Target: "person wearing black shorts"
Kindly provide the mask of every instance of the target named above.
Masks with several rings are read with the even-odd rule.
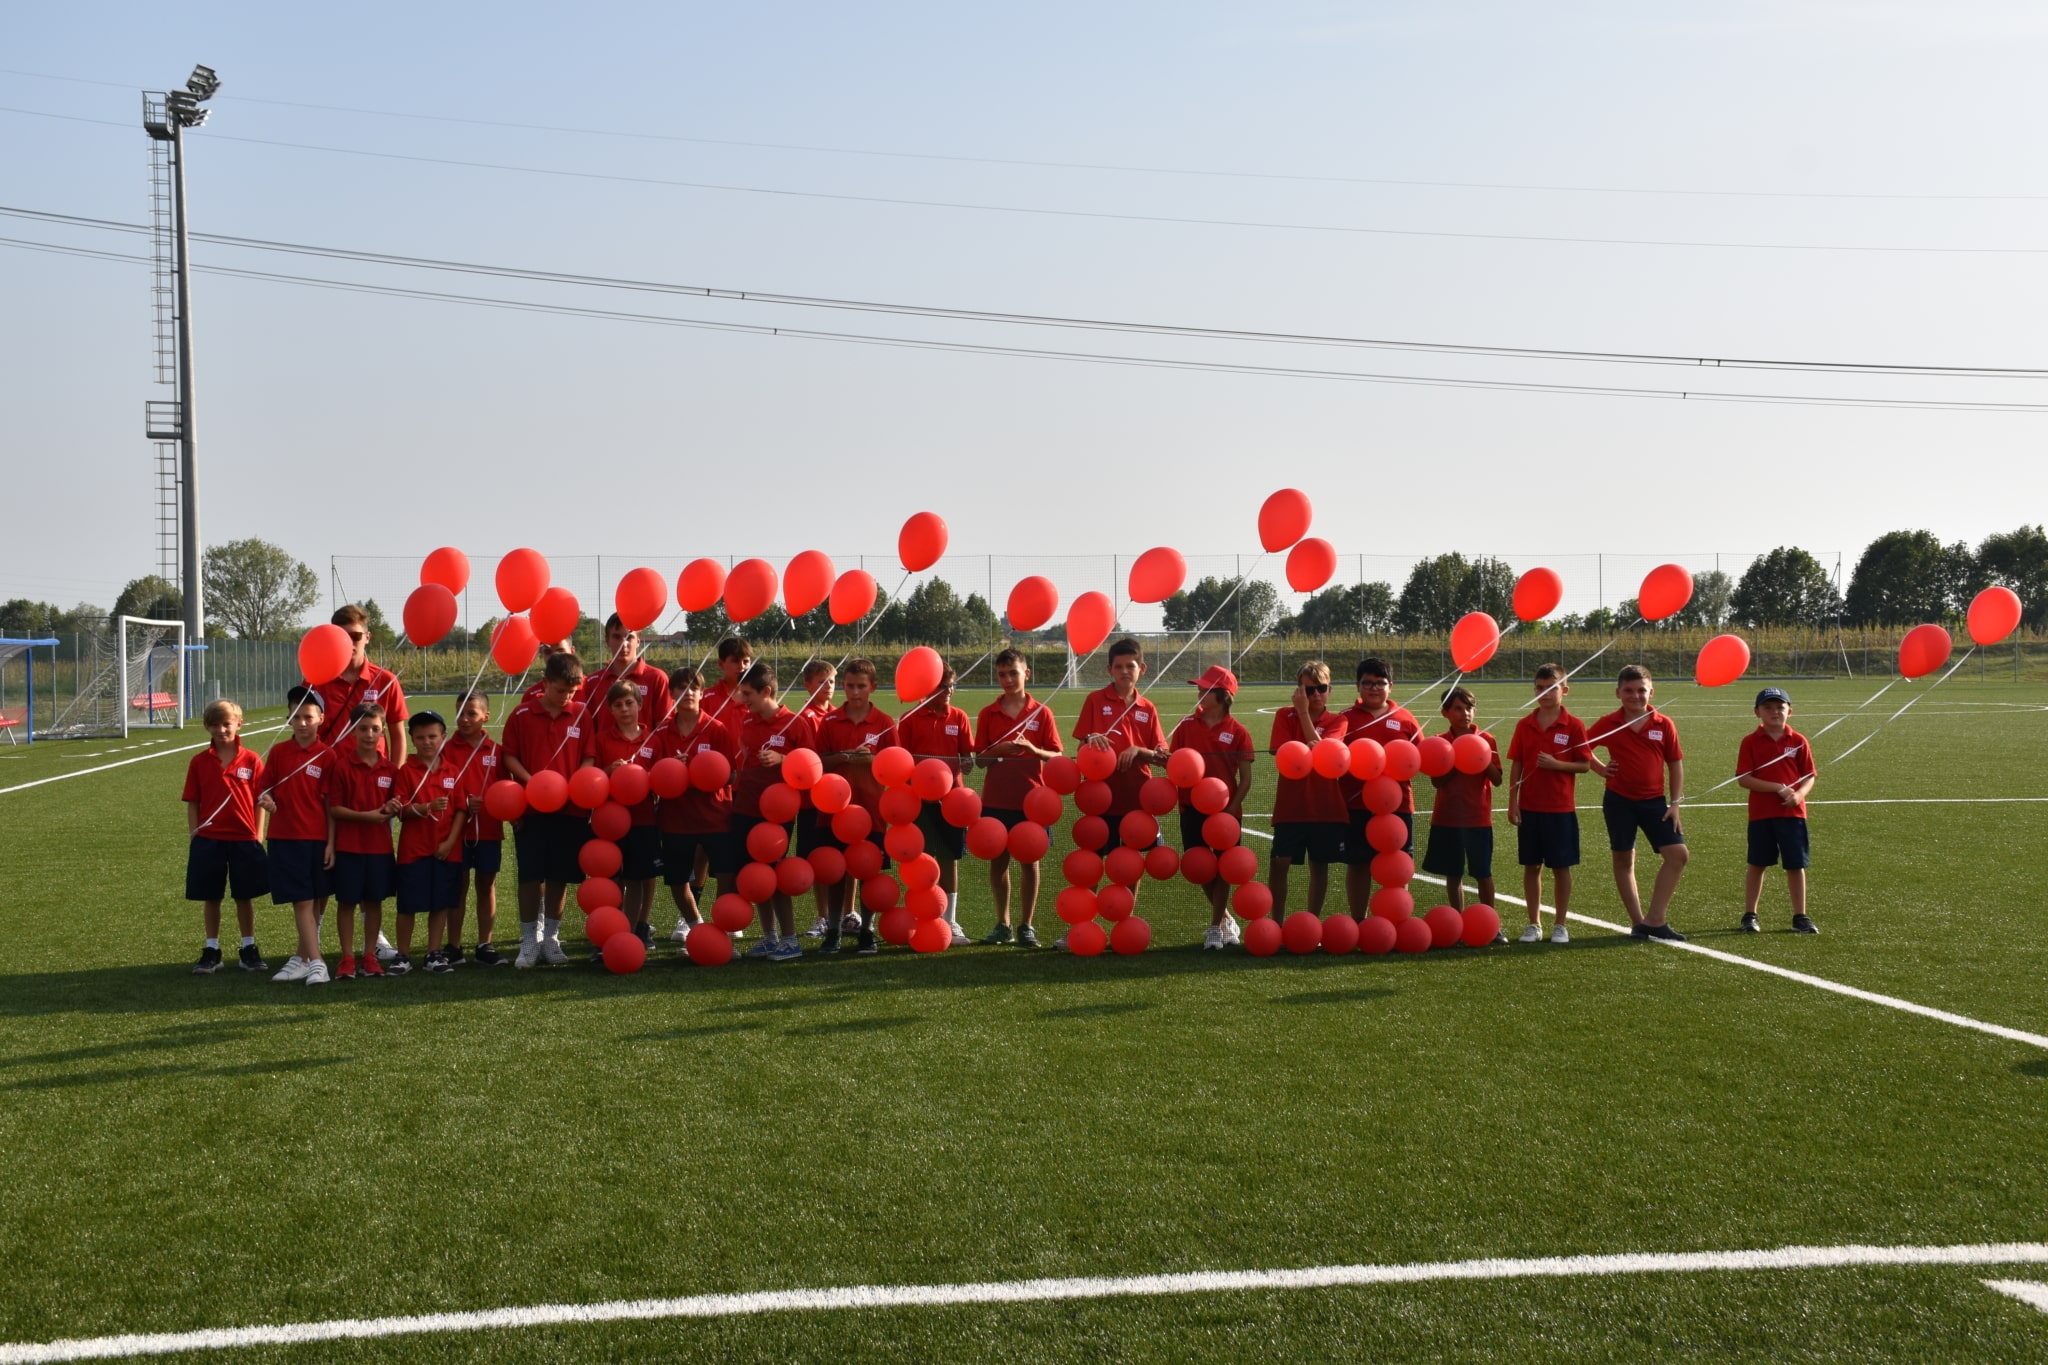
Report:
[[[1555,914],[1550,942],[1563,945],[1571,940],[1566,925],[1575,869],[1580,860],[1580,833],[1576,805],[1576,776],[1589,768],[1585,726],[1563,706],[1570,689],[1563,669],[1558,663],[1544,663],[1534,672],[1536,707],[1517,722],[1508,750],[1511,763],[1508,798],[1508,821],[1515,829],[1529,923],[1519,941],[1526,944],[1542,942],[1542,872],[1548,867],[1553,878]]]
[[[1766,871],[1781,862],[1785,869],[1794,933],[1815,934],[1819,931],[1807,912],[1807,871],[1811,859],[1805,803],[1817,777],[1810,743],[1789,725],[1792,703],[1785,689],[1770,687],[1759,692],[1754,709],[1760,727],[1744,739],[1738,753],[1738,784],[1748,791],[1748,846],[1744,911],[1740,927],[1746,932],[1761,932],[1757,913]]]
[[[1631,921],[1633,938],[1684,941],[1684,935],[1668,924],[1668,909],[1689,858],[1679,817],[1684,781],[1683,754],[1675,722],[1651,705],[1653,683],[1647,668],[1632,664],[1620,671],[1616,692],[1622,707],[1590,725],[1587,750],[1606,748],[1608,760],[1591,759],[1592,769],[1606,780],[1602,812],[1609,834],[1616,888]],[[1639,832],[1662,859],[1647,910],[1641,904],[1635,872],[1635,844]]]

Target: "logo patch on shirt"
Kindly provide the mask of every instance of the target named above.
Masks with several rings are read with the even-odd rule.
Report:
[[[1140,709],[1133,713],[1140,724],[1148,722],[1150,719],[1149,713],[1144,710]]]
[[[392,785],[390,776],[381,776],[376,779],[376,785],[381,789],[389,788]]]
[[[1653,729],[1647,732],[1647,738],[1652,741],[1656,741],[1661,742],[1665,736],[1663,730]]]
[[[1221,745],[1229,745],[1234,743],[1235,736],[1229,733],[1225,733],[1217,736],[1217,743]]]
[[[373,702],[378,700],[381,694],[381,689],[373,687],[365,689],[364,698],[366,702]]]
[[[648,695],[649,690],[647,686],[643,684],[636,684],[636,689],[640,696],[644,698]]]
[[[785,739],[782,735],[778,734],[769,738],[768,743],[770,747],[784,747],[785,743]]]
[[[638,756],[644,758],[651,758],[653,755],[652,747],[642,746],[637,751]]]
[[[250,779],[252,774],[252,769],[245,767],[235,769],[235,776],[240,779],[245,781]]]
[[[1553,743],[1559,746],[1566,746],[1569,742],[1569,737],[1566,733],[1560,732],[1553,735]]]
[[[443,788],[452,790],[456,784],[454,777],[444,777],[442,781]]]
[[[1106,716],[1112,714],[1113,710],[1112,706],[1108,705],[1104,705],[1102,708],[1102,713]]]
[[[305,766],[304,770],[312,776],[317,778],[322,776],[322,768],[316,763],[310,763]]]
[[[1400,722],[1396,719],[1390,718],[1385,721],[1386,728],[1393,730],[1399,731],[1401,728]]]
[[[950,736],[957,736],[959,732],[958,725],[947,725],[945,728],[945,733]]]
[[[581,728],[573,725],[567,728],[567,736],[571,738],[576,738],[581,736]]]
[[[1025,728],[1034,731],[1039,728],[1039,719],[1035,716],[1027,722]]]
[[[487,768],[495,767],[497,764],[497,759],[495,755],[487,755],[482,760],[483,766]]]

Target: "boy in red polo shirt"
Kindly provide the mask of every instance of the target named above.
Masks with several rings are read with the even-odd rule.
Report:
[[[680,943],[702,918],[692,874],[701,862],[706,865],[720,895],[733,892],[739,864],[731,841],[732,796],[729,782],[709,792],[691,784],[679,797],[661,797],[656,814],[663,873],[679,916],[671,938]],[[669,674],[670,694],[674,704],[670,720],[656,733],[659,757],[673,757],[686,764],[703,753],[717,753],[737,767],[738,747],[731,730],[702,712],[703,686],[700,670],[686,665]]]
[[[772,666],[758,661],[744,674],[735,690],[736,703],[745,708],[745,718],[738,735],[738,762],[734,776],[734,838],[743,849],[750,829],[762,823],[761,796],[769,787],[781,781],[780,768],[785,756],[797,749],[818,747],[811,722],[785,708],[777,698],[777,676]],[[802,956],[795,929],[792,899],[778,888],[768,899],[756,904],[765,937],[748,955],[781,962]]]
[[[1754,709],[1760,726],[1741,743],[1738,755],[1738,784],[1748,791],[1748,850],[1742,931],[1761,932],[1757,912],[1766,871],[1780,862],[1784,865],[1795,933],[1817,934],[1819,930],[1807,913],[1807,873],[1810,855],[1805,803],[1817,776],[1809,741],[1789,725],[1792,704],[1787,690],[1771,686],[1758,693]]]
[[[801,675],[804,700],[799,712],[819,732],[833,709],[832,702],[837,689],[837,669],[831,661],[813,657],[804,664]],[[796,856],[807,857],[821,845],[820,829],[830,821],[807,802],[798,814],[795,847]],[[823,938],[830,927],[833,902],[830,887],[815,882],[812,889],[816,918],[804,937]]]
[[[640,657],[640,632],[626,630],[619,615],[615,611],[605,622],[604,637],[608,660],[604,667],[586,677],[575,698],[597,720],[596,729],[609,729],[612,721],[608,700],[616,683],[624,680],[634,687],[639,698],[641,723],[649,728],[657,724],[668,715],[670,707],[669,689],[666,674]]]
[[[1137,691],[1137,682],[1146,670],[1139,641],[1126,636],[1111,644],[1106,662],[1110,685],[1089,694],[1084,702],[1073,735],[1082,746],[1106,749],[1116,754],[1117,767],[1107,781],[1112,798],[1104,816],[1110,831],[1104,854],[1121,844],[1121,819],[1141,807],[1140,792],[1152,775],[1151,763],[1167,761],[1169,752],[1156,708]],[[1064,933],[1054,946],[1064,950],[1068,939]]]
[[[904,714],[897,724],[898,742],[920,761],[936,757],[950,766],[957,784],[974,766],[974,729],[964,711],[951,704],[957,676],[955,669],[947,664],[934,691]],[[940,870],[937,886],[947,894],[945,917],[951,927],[953,946],[964,946],[971,941],[958,921],[958,863],[965,855],[965,830],[945,820],[938,802],[925,802],[916,823],[925,840],[925,851],[938,862]]]
[[[1431,814],[1429,839],[1421,867],[1445,879],[1447,903],[1461,910],[1464,906],[1463,880],[1468,871],[1476,882],[1480,903],[1494,905],[1497,890],[1492,869],[1493,845],[1491,794],[1502,778],[1498,746],[1491,733],[1479,732],[1475,724],[1476,698],[1469,689],[1457,685],[1444,694],[1441,712],[1448,725],[1443,737],[1454,741],[1467,734],[1481,733],[1491,755],[1489,765],[1478,773],[1468,773],[1456,768],[1444,776],[1430,778],[1436,793]],[[1497,932],[1495,942],[1505,943],[1505,935]]]
[[[609,724],[591,726],[585,736],[582,766],[601,768],[609,777],[628,765],[650,770],[659,756],[658,743],[644,719],[639,686],[629,678],[614,682],[604,699]],[[620,843],[622,863],[618,876],[623,908],[633,931],[651,951],[654,942],[649,926],[655,878],[660,868],[660,841],[654,799],[651,795],[630,807],[630,827]],[[661,692],[665,699],[669,689],[664,675]]]
[[[736,635],[722,638],[717,645],[717,663],[722,677],[704,692],[702,709],[709,718],[717,720],[736,735],[745,718],[745,708],[738,703],[735,693],[739,680],[752,667],[753,657],[751,643],[744,638]]]
[[[327,806],[334,765],[334,753],[317,739],[325,718],[318,692],[302,683],[288,692],[290,738],[273,746],[266,757],[257,790],[257,805],[268,815],[266,873],[274,903],[293,906],[298,949],[272,980],[324,985],[329,979],[328,969],[320,956],[316,904],[331,894],[332,853],[328,846],[330,828]]]
[[[223,963],[219,940],[222,900],[232,889],[241,941],[239,964],[245,972],[267,969],[254,939],[254,898],[266,893],[268,886],[261,838],[263,820],[255,803],[263,772],[262,760],[240,742],[242,708],[233,700],[219,699],[207,705],[202,718],[211,743],[188,763],[182,798],[187,808],[189,841],[185,897],[202,903],[205,942],[193,974],[213,974]]]
[[[365,940],[365,974],[382,975],[373,948],[381,931],[382,903],[392,895],[394,879],[391,824],[401,805],[397,768],[384,756],[385,718],[375,703],[362,703],[350,717],[352,746],[336,758],[329,792],[328,851],[332,866],[340,961],[334,977],[347,981],[355,978],[354,924],[357,907],[362,909]],[[402,948],[389,962],[388,973],[401,976],[410,970],[410,960]]]
[[[1171,737],[1170,750],[1190,749],[1202,754],[1204,777],[1216,777],[1228,787],[1231,798],[1222,811],[1242,821],[1242,806],[1255,756],[1253,740],[1247,729],[1230,715],[1239,681],[1232,671],[1215,664],[1190,683],[1199,689],[1194,712],[1178,724]],[[1229,886],[1219,875],[1200,885],[1211,907],[1212,921],[1203,944],[1205,950],[1219,950],[1241,942],[1237,924],[1228,911]],[[1183,851],[1205,845],[1203,826],[1208,817],[1193,806],[1190,787],[1179,790],[1179,814]]]
[[[1383,659],[1369,655],[1361,660],[1355,670],[1357,702],[1343,713],[1348,742],[1368,737],[1383,745],[1397,738],[1413,743],[1421,738],[1421,726],[1411,712],[1391,701],[1391,669]],[[1347,907],[1354,918],[1362,919],[1369,913],[1372,890],[1370,869],[1375,853],[1364,831],[1370,815],[1364,804],[1364,783],[1347,775],[1338,781],[1346,799],[1348,824],[1343,855],[1347,864],[1345,883]],[[1402,851],[1412,852],[1414,808],[1412,781],[1401,781],[1402,799],[1396,811],[1410,830]]]
[[[503,823],[483,809],[483,795],[490,785],[502,777],[498,744],[488,736],[489,695],[472,691],[458,702],[455,734],[446,741],[440,753],[442,767],[457,777],[462,829],[463,889],[449,918],[445,952],[451,965],[463,964],[463,921],[470,884],[474,880],[477,912],[476,963],[487,966],[506,965],[492,942],[496,917],[495,884],[502,862]]]
[[[892,718],[871,703],[877,672],[871,660],[856,656],[846,661],[840,678],[846,702],[828,715],[818,730],[818,745],[825,769],[845,777],[852,790],[852,800],[869,814],[873,839],[878,843],[883,825],[879,810],[881,788],[871,773],[875,753],[898,742]],[[870,914],[858,906],[856,882],[850,876],[832,887],[828,913],[842,932],[850,923],[858,932],[857,950],[864,955],[878,951]],[[828,822],[818,828],[820,845],[845,847],[832,833]],[[838,951],[833,927],[828,924],[824,952]]]
[[[1519,941],[1525,944],[1541,942],[1542,872],[1548,866],[1554,883],[1554,922],[1549,941],[1559,945],[1571,941],[1566,925],[1575,869],[1580,860],[1580,836],[1576,805],[1576,776],[1589,768],[1585,726],[1564,707],[1570,689],[1563,669],[1558,663],[1544,663],[1534,671],[1536,708],[1518,720],[1508,749],[1511,762],[1507,816],[1515,828],[1529,922]]]
[[[1025,690],[1030,674],[1027,658],[1014,648],[1005,648],[994,659],[994,671],[1001,695],[980,712],[975,727],[976,764],[988,769],[982,796],[982,814],[998,819],[1009,829],[1026,822],[1023,800],[1041,781],[1042,761],[1061,754],[1061,741],[1052,712]],[[989,878],[997,923],[982,943],[997,945],[1012,943],[1010,857],[1005,851],[989,862]],[[1014,940],[1019,947],[1039,947],[1033,922],[1040,883],[1040,865],[1036,863],[1018,865],[1018,914]]]
[[[367,652],[371,639],[367,615],[359,605],[347,604],[332,613],[331,622],[345,631],[352,645],[348,666],[334,679],[318,686],[326,718],[319,740],[332,748],[341,744],[357,707],[369,703],[379,707],[386,719],[388,753],[395,766],[403,763],[406,753],[404,730],[398,728],[408,717],[407,703],[398,676],[369,660]]]
[[[410,717],[406,725],[414,752],[399,771],[400,823],[395,884],[398,918],[398,957],[393,961],[408,961],[416,915],[429,916],[425,971],[440,974],[454,970],[454,963],[444,948],[449,925],[460,913],[464,867],[460,847],[464,819],[461,793],[464,782],[448,764],[442,747],[447,727],[437,712],[423,711]]]
[[[1284,921],[1287,912],[1288,874],[1292,863],[1308,860],[1310,869],[1307,910],[1320,918],[1327,893],[1328,865],[1345,861],[1348,816],[1344,794],[1337,780],[1312,772],[1298,779],[1282,775],[1277,778],[1268,880],[1276,922]],[[1348,725],[1343,715],[1326,710],[1332,675],[1325,662],[1316,659],[1301,666],[1290,707],[1276,713],[1269,738],[1269,753],[1276,753],[1283,744],[1295,742],[1311,748],[1323,738],[1344,739]]]
[[[588,816],[569,802],[553,813],[530,810],[514,824],[522,942],[514,966],[528,969],[540,962],[561,966],[569,960],[559,941],[559,927],[569,886],[583,879],[578,853],[589,836]],[[567,780],[581,759],[586,714],[573,697],[583,678],[581,662],[571,651],[550,655],[544,670],[542,700],[517,707],[504,725],[499,756],[508,776],[529,784],[535,773],[551,769]]]
[[[1684,941],[1684,935],[1667,924],[1667,910],[1689,857],[1678,816],[1683,790],[1683,755],[1675,722],[1652,707],[1653,682],[1646,667],[1631,664],[1620,671],[1616,692],[1622,707],[1591,724],[1587,749],[1606,748],[1609,760],[1590,759],[1592,769],[1606,780],[1602,812],[1609,832],[1617,890],[1630,918],[1633,938]],[[1662,859],[1647,913],[1642,909],[1635,873],[1635,841],[1639,829]]]

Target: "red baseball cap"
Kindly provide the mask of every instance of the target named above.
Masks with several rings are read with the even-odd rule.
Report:
[[[1197,679],[1188,680],[1192,685],[1206,689],[1223,691],[1227,695],[1234,696],[1238,688],[1238,679],[1232,671],[1220,665],[1212,665]]]

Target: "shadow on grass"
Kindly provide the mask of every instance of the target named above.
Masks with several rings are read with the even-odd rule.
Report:
[[[1306,992],[1278,997],[1275,1003],[1301,1005],[1352,1003],[1390,996],[1397,993],[1391,989],[1368,987],[1353,988]]]
[[[785,1030],[785,1036],[837,1036],[848,1033],[870,1032],[915,1025],[925,1022],[925,1015],[902,1015],[898,1016],[833,1021],[825,1023],[800,1025]]]
[[[1099,1003],[1043,1010],[1038,1017],[1048,1019],[1100,1017],[1134,1013],[1155,1008],[1154,1002],[1105,1002]]]
[[[2019,1074],[2037,1078],[2048,1078],[2048,1058],[2037,1058],[2032,1060],[2016,1064],[2013,1070]]]
[[[240,1040],[250,1029],[293,1025],[318,1019],[316,1014],[290,1013],[175,1025],[161,1029],[150,1037],[44,1053],[0,1058],[0,1070],[25,1067],[54,1065],[190,1047],[204,1047]]]
[[[57,1076],[17,1080],[0,1088],[13,1091],[51,1090],[105,1084],[124,1084],[139,1081],[187,1079],[218,1079],[301,1071],[353,1062],[353,1057],[331,1056],[270,1061],[256,1061],[224,1066],[206,1066],[172,1063],[151,1067],[135,1067],[71,1073]]]

